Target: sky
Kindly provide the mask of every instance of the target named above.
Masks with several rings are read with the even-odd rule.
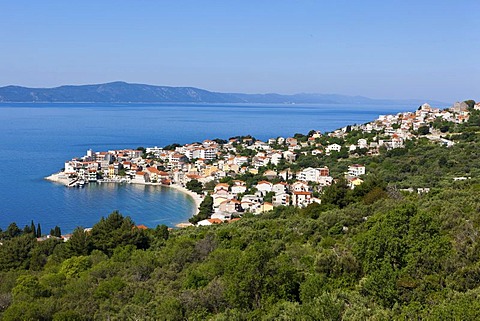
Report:
[[[170,1],[136,0],[28,1],[0,1],[0,86],[54,87],[67,84],[89,84],[116,81],[171,86],[191,86],[219,92],[270,93],[290,94],[303,92],[312,93],[360,95],[375,98],[404,99],[428,99],[449,102],[468,99],[480,100],[480,0],[443,0],[333,1],[283,0],[203,1],[174,0]]]

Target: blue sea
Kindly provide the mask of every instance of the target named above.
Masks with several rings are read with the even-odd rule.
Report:
[[[281,136],[287,137],[297,133],[306,133],[310,130],[330,131],[347,125],[364,123],[375,119],[381,114],[391,114],[403,111],[414,110],[416,106],[394,105],[381,106],[375,105],[279,105],[203,104],[132,104],[14,103],[1,103],[0,108],[0,228],[4,229],[13,221],[21,228],[33,221],[41,224],[43,232],[47,233],[56,225],[60,226],[63,233],[70,232],[77,226],[91,227],[102,217],[116,210],[131,217],[138,224],[154,227],[161,223],[172,227],[177,223],[187,221],[195,211],[193,200],[181,192],[164,187],[106,184],[99,185],[91,184],[82,189],[73,189],[44,180],[46,176],[59,171],[67,160],[85,154],[87,149],[98,151],[117,149],[156,146],[163,146],[173,143],[181,144],[217,138],[227,139],[233,136],[250,134],[261,140]]]

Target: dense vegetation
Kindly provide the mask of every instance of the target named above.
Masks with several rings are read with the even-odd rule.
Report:
[[[147,230],[138,229],[130,219],[115,212],[104,218],[89,231],[78,228],[68,243],[52,238],[38,243],[32,231],[9,228],[1,235],[0,256],[0,312],[3,320],[309,320],[476,320],[480,319],[480,215],[480,139],[476,131],[466,129],[456,134],[457,145],[449,148],[420,139],[409,144],[407,148],[382,152],[380,156],[358,159],[366,164],[368,174],[363,185],[351,191],[342,179],[324,191],[321,204],[313,204],[306,208],[280,207],[260,216],[246,216],[234,223],[169,231],[165,225]],[[332,171],[343,171],[342,160],[332,165]],[[419,187],[431,188],[429,193],[416,193]],[[412,193],[400,190],[409,187],[416,188]],[[205,211],[212,205],[204,203]],[[454,177],[466,177],[455,182]]]

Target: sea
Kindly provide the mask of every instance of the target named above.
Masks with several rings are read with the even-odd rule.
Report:
[[[85,155],[87,150],[100,151],[128,148],[163,146],[174,143],[182,144],[218,138],[226,139],[239,135],[251,135],[261,140],[280,136],[287,137],[299,133],[307,134],[312,129],[328,132],[352,124],[361,124],[374,120],[380,115],[415,110],[417,106],[398,105],[290,104],[172,104],[104,103],[0,103],[0,226],[4,231],[12,221],[22,228],[33,220],[35,224],[40,223],[43,233],[48,233],[50,229],[59,226],[64,234],[71,232],[77,227],[90,227],[115,210],[133,219],[135,223],[153,227],[162,224],[173,227],[178,223],[187,221],[195,212],[195,205],[191,197],[181,192],[167,187],[126,184],[90,184],[83,188],[70,188],[44,180],[46,176],[61,170],[67,160]]]

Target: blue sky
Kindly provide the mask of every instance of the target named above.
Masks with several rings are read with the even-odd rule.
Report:
[[[417,0],[363,1],[207,1],[88,0],[76,1],[0,1],[0,87],[11,84],[35,87],[51,87],[67,84],[88,84],[121,80],[131,82],[173,86],[192,86],[214,91],[258,93],[276,92],[288,94],[301,92],[332,93],[380,98],[424,98],[449,102],[466,99],[480,99],[480,0],[442,1]]]

